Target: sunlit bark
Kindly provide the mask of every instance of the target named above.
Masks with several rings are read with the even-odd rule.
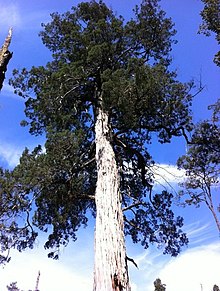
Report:
[[[12,29],[10,29],[7,37],[6,38],[4,43],[1,49],[0,50],[0,90],[2,89],[4,80],[5,78],[5,73],[7,70],[7,66],[9,62],[12,57],[12,53],[9,50],[9,46],[11,42],[12,34]]]
[[[110,140],[110,126],[108,122],[108,115],[100,109],[97,117],[95,130],[96,134],[96,158],[98,175],[96,193],[96,206],[97,214],[96,219],[95,242],[95,263],[94,286],[94,291],[126,291],[130,290],[126,262],[126,256],[124,236],[123,225],[123,216],[121,206],[121,198],[119,190],[119,179],[115,155]]]

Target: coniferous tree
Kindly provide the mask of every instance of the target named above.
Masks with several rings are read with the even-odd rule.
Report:
[[[170,53],[175,32],[171,19],[167,18],[156,0],[144,0],[140,6],[135,8],[134,17],[126,22],[121,16],[117,16],[102,1],[81,3],[64,14],[53,13],[51,23],[43,25],[44,30],[40,34],[44,43],[52,53],[53,60],[46,65],[14,72],[14,79],[10,81],[18,94],[26,99],[26,112],[27,120],[22,123],[30,126],[30,134],[36,135],[45,134],[46,138],[45,149],[38,145],[31,153],[27,148],[23,153],[19,164],[11,173],[3,172],[1,178],[2,192],[6,205],[9,196],[18,203],[10,208],[12,219],[20,210],[26,213],[26,224],[22,227],[11,219],[7,228],[2,224],[4,239],[8,247],[17,247],[21,250],[32,246],[37,235],[36,228],[49,233],[44,247],[53,249],[48,256],[58,258],[60,246],[67,245],[70,239],[76,240],[76,233],[80,226],[87,226],[87,215],[89,208],[96,217],[94,290],[130,290],[124,236],[130,235],[134,243],[140,242],[145,249],[152,242],[164,247],[164,253],[176,256],[188,241],[181,229],[184,220],[180,217],[175,218],[171,208],[173,195],[165,191],[158,193],[153,192],[153,175],[150,169],[154,163],[147,147],[155,135],[161,143],[169,143],[173,136],[180,136],[192,128],[190,112],[191,97],[189,90],[193,84],[184,84],[179,82],[175,72],[170,71],[169,66],[171,62]],[[21,231],[16,240],[12,240],[13,232],[17,234]]]

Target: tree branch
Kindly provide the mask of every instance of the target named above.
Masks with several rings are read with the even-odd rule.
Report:
[[[126,207],[122,209],[123,212],[131,209],[134,207],[136,207],[140,205],[145,205],[145,203],[140,201],[138,202],[137,202]]]
[[[4,80],[5,78],[5,74],[7,70],[7,66],[9,62],[12,57],[12,54],[8,49],[11,42],[12,34],[12,28],[10,28],[9,31],[8,36],[7,36],[3,45],[1,49],[0,50],[0,90],[2,89]]]

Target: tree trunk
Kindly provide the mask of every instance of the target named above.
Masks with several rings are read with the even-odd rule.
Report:
[[[10,29],[7,37],[6,38],[4,43],[1,49],[0,50],[0,90],[2,89],[4,80],[5,78],[5,73],[7,70],[7,66],[9,61],[12,57],[12,53],[8,50],[11,40],[12,36],[12,29]]]
[[[216,223],[217,229],[218,227],[219,235],[220,233],[220,222],[216,213],[213,203],[212,195],[210,186],[206,186],[207,188],[207,190],[205,190],[205,202],[212,214]]]
[[[124,235],[124,228],[123,215],[121,205],[121,198],[119,188],[119,176],[114,152],[110,142],[111,130],[108,120],[108,115],[99,108],[95,129],[96,135],[96,151],[97,173],[96,200],[96,212],[95,249],[95,259],[94,282],[93,291],[130,291],[128,273],[126,259],[126,255]]]

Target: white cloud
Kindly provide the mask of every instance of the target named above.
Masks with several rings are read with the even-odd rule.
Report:
[[[70,243],[68,247],[61,251],[60,258],[58,261],[47,258],[48,251],[43,248],[43,243],[38,242],[38,243],[33,250],[27,250],[21,253],[14,251],[11,252],[11,261],[3,267],[0,267],[0,290],[4,291],[9,283],[17,281],[18,287],[22,290],[34,290],[38,273],[40,270],[39,291],[62,291],[60,290],[70,291],[74,290],[87,291],[92,290],[93,277],[93,236],[87,233],[86,235],[86,239],[83,240],[79,237],[78,241],[74,243]],[[45,236],[44,234],[38,238],[42,241]]]
[[[87,268],[85,268],[85,272],[80,273],[78,270],[80,270],[79,263],[76,258],[77,263],[74,262],[75,252],[72,253],[72,265],[71,267],[65,264],[65,262],[60,261],[56,261],[47,258],[45,251],[38,249],[40,250],[28,251],[21,253],[13,253],[13,257],[11,262],[4,267],[4,269],[0,268],[0,275],[1,279],[0,284],[1,290],[6,290],[6,286],[13,282],[17,281],[18,287],[24,290],[34,290],[36,280],[39,270],[41,274],[39,282],[39,289],[42,291],[58,291],[63,290],[67,291],[78,290],[83,291],[92,290],[92,270],[87,274]]]
[[[152,170],[155,177],[155,181],[157,184],[166,185],[166,186],[174,183],[178,183],[182,182],[185,177],[185,171],[183,170],[179,170],[176,165],[160,164],[155,164]]]
[[[220,286],[219,272],[220,250],[220,242],[219,242],[191,249],[185,252],[177,258],[173,260],[169,263],[159,272],[158,277],[160,277],[163,283],[167,284],[167,290],[170,291],[198,291],[202,290],[204,291],[208,291],[212,290],[213,285],[216,284]]]
[[[89,229],[80,231],[78,242],[70,244],[67,248],[62,251],[60,261],[54,261],[47,258],[45,251],[40,244],[36,249],[27,251],[23,253],[13,252],[12,260],[4,269],[0,268],[0,290],[4,291],[6,285],[13,281],[17,281],[19,287],[26,291],[34,287],[39,269],[41,273],[39,288],[42,291],[58,291],[62,290],[69,291],[75,290],[86,291],[92,290],[93,278],[93,258],[94,254],[93,243],[93,227]],[[162,255],[162,251],[155,248],[150,248],[144,252],[136,245],[132,245],[132,249],[136,252],[135,256],[130,255],[138,265],[139,269],[129,262],[129,269],[132,291],[153,291],[153,283],[156,278],[160,278],[163,283],[167,285],[167,291],[201,291],[201,283],[203,286],[203,291],[211,291],[214,284],[220,285],[219,279],[220,241],[206,245],[203,240],[203,246],[197,246],[189,248],[181,253],[179,257],[175,258],[168,256]],[[199,222],[189,225],[190,236],[192,241],[194,240],[198,242],[199,237],[210,236],[210,229],[208,224],[203,227]]]
[[[184,232],[186,232],[190,242],[190,246],[197,246],[202,244],[206,244],[216,238],[218,233],[216,232],[216,228],[212,221],[211,221],[207,223],[201,223],[199,220],[188,225],[183,228]]]
[[[216,284],[220,286],[218,270],[218,266],[220,258],[220,241],[213,242],[213,238],[217,237],[216,233],[210,225],[209,223],[203,224],[198,221],[191,224],[186,227],[190,241],[188,248],[182,251],[182,252],[177,258],[172,258],[167,255],[163,255],[161,250],[156,249],[155,247],[151,247],[145,251],[133,257],[135,261],[138,264],[139,270],[130,267],[132,281],[137,285],[136,291],[153,291],[153,283],[156,278],[160,278],[163,283],[167,285],[167,291],[201,291],[201,283],[203,286],[203,291],[208,291],[212,290],[213,285]]]
[[[26,146],[30,151],[31,152],[38,144],[42,144],[42,153],[45,153],[46,151],[44,144],[44,140],[45,139],[41,138],[35,143],[31,142],[31,143],[27,141],[27,143],[17,145],[12,143],[8,143],[0,140],[0,162],[4,163],[6,163],[6,166],[10,168],[14,168],[19,162],[21,156]]]
[[[9,144],[0,141],[0,159],[2,159],[2,161],[7,163],[9,167],[13,168],[13,167],[17,165],[19,161],[19,159],[23,150],[24,149],[19,148],[14,145]]]

